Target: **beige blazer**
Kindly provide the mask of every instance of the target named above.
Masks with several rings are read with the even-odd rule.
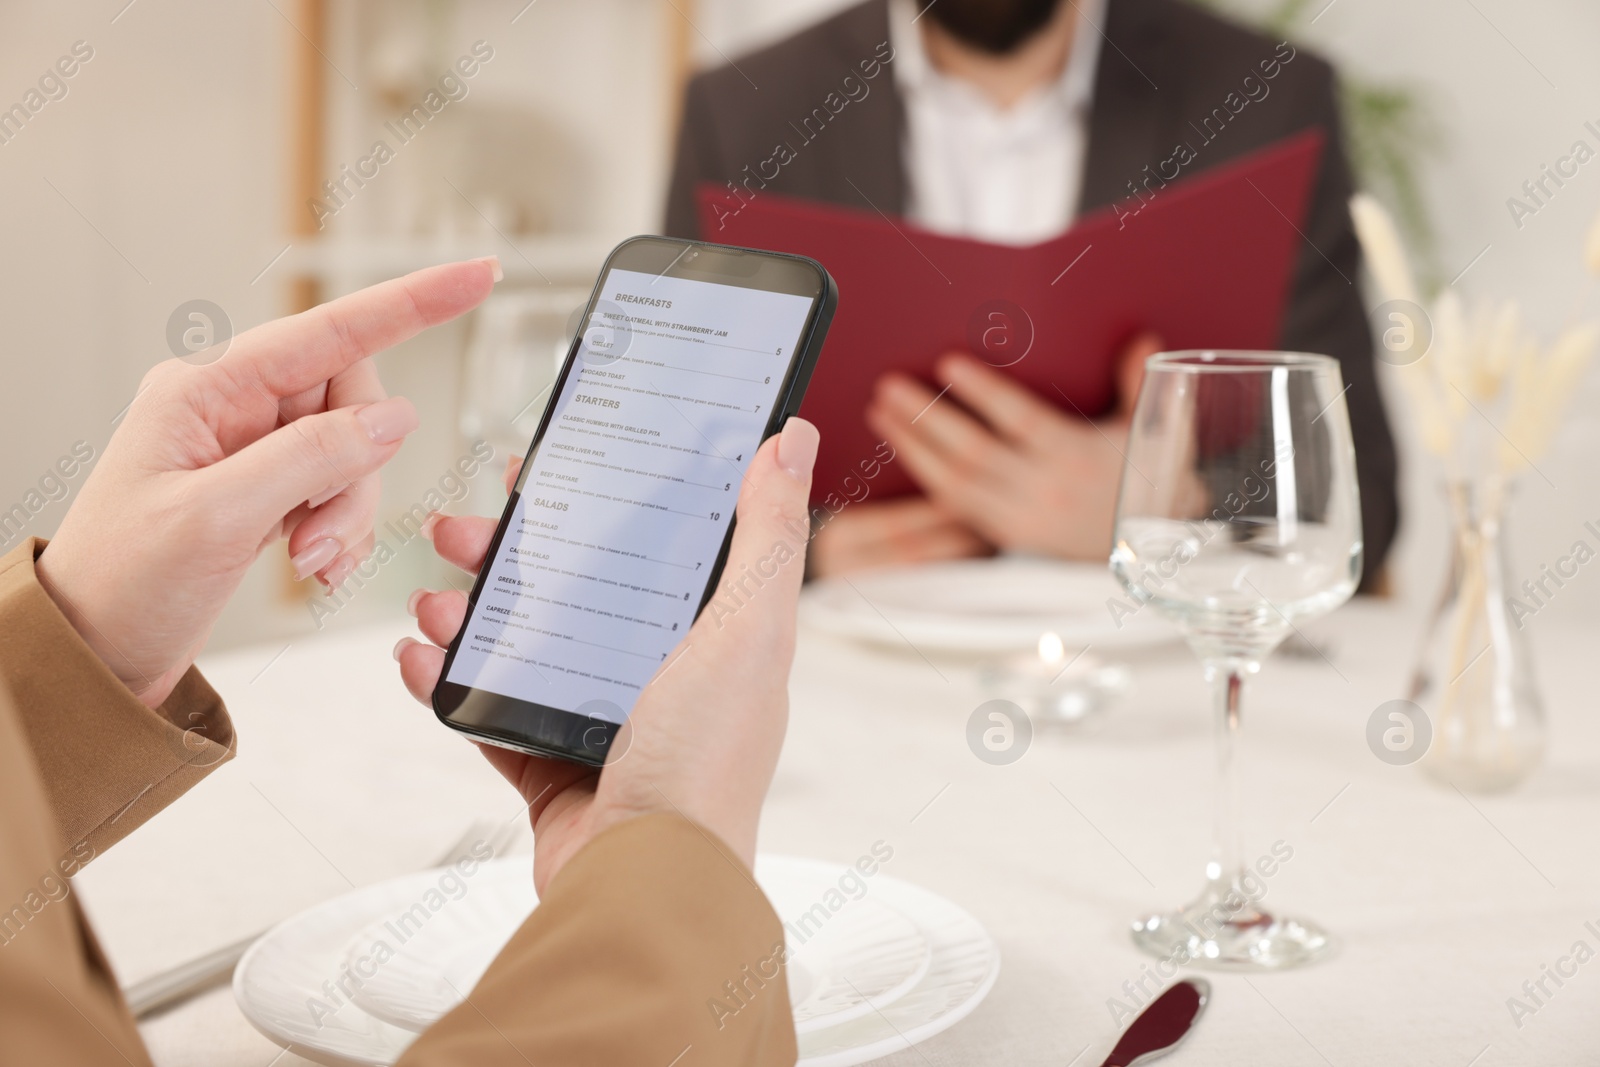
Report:
[[[796,1047],[784,974],[757,982],[750,971],[782,949],[783,931],[777,917],[744,868],[697,826],[672,815],[636,817],[606,832],[573,857],[548,888],[541,903],[461,1006],[420,1037],[397,1065],[674,1067],[794,1063]],[[232,754],[236,740],[222,701],[195,669],[188,673],[165,704],[153,711],[137,701],[81,640],[40,585],[33,565],[43,543],[32,539],[0,559],[0,1059],[7,1063],[120,1067],[151,1062],[108,965],[73,896],[69,877],[205,777]]]

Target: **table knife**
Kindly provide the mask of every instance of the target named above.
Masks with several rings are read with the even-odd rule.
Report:
[[[1181,1043],[1200,1018],[1210,998],[1210,985],[1204,978],[1185,978],[1166,988],[1139,1014],[1125,1031],[1101,1067],[1132,1067],[1158,1058],[1172,1051]]]

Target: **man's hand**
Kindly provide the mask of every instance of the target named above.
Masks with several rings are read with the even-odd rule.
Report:
[[[737,524],[725,571],[728,575],[772,575],[734,611],[707,609],[643,691],[614,743],[603,773],[576,764],[480,745],[489,762],[517,788],[527,803],[535,837],[535,884],[541,890],[568,859],[603,830],[633,816],[659,812],[680,814],[720,837],[747,868],[754,860],[758,816],[778,758],[788,717],[787,682],[794,649],[797,600],[804,570],[807,503],[819,434],[809,422],[791,417],[780,435],[766,442],[751,460],[737,507]],[[431,645],[404,638],[394,649],[406,686],[419,701],[429,706],[448,646],[465,621],[467,599],[460,591],[416,592],[408,606]],[[482,566],[497,523],[485,517],[441,518],[430,529],[435,548],[444,559],[475,574]],[[518,469],[514,462],[507,473],[508,492]]]
[[[923,497],[912,496],[881,502],[851,503],[821,528],[814,541],[811,560],[811,574],[820,577],[886,566],[943,561],[989,555],[994,547],[976,534],[968,524]]]
[[[939,361],[935,372],[967,410],[934,402],[938,394],[902,374],[884,376],[867,410],[868,425],[891,444],[936,511],[959,520],[984,541],[1000,548],[1042,553],[1070,559],[1104,559],[1108,552],[1128,426],[1146,358],[1162,348],[1159,339],[1143,334],[1126,349],[1119,362],[1119,408],[1113,416],[1093,422],[1064,413],[1013,380],[971,357],[952,353]]]
[[[223,357],[203,366],[170,359],[152,369],[55,536],[36,564],[41,583],[92,649],[146,705],[159,706],[190,666],[222,609],[261,550],[286,535],[298,577],[316,575],[329,587],[339,585],[372,548],[379,471],[417,424],[416,411],[404,398],[387,398],[370,356],[472,309],[487,296],[499,274],[498,261],[484,260],[430,268],[359,292],[298,315],[265,324],[235,337]]]

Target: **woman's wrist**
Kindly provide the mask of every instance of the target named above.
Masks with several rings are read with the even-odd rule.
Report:
[[[95,610],[92,590],[83,588],[75,579],[67,550],[52,544],[46,546],[34,560],[35,575],[41,586],[73,629],[86,645],[129,690],[139,700],[152,708],[160,705],[170,693],[177,680],[168,678],[170,669],[153,674],[147,669],[141,670],[121,649],[122,644],[96,620],[104,615]]]

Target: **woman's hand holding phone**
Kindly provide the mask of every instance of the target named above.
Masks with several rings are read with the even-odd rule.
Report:
[[[493,259],[436,266],[355,293],[295,316],[270,322],[236,336],[220,358],[200,366],[172,359],[152,368],[58,531],[35,565],[41,583],[96,654],[149,707],[159,706],[186,672],[228,600],[261,550],[285,536],[300,578],[315,574],[329,586],[339,585],[372,548],[379,471],[418,423],[409,400],[387,397],[370,356],[478,306],[501,275]]]
[[[735,611],[706,610],[643,691],[611,751],[604,771],[480,744],[490,763],[516,787],[527,802],[536,840],[535,883],[541,891],[568,858],[604,829],[637,815],[661,812],[682,815],[720,837],[747,867],[753,863],[759,812],[777,762],[787,722],[787,683],[794,650],[797,602],[804,566],[807,502],[819,438],[815,426],[791,417],[781,433],[764,443],[749,466],[737,506],[737,519],[725,573],[731,576],[777,571]],[[394,650],[409,691],[428,706],[449,645],[466,619],[467,597],[453,591],[415,593],[409,605],[430,645],[405,637]],[[439,556],[474,574],[482,567],[497,524],[488,517],[442,517],[430,528]],[[517,461],[507,470],[507,491],[516,479]]]

